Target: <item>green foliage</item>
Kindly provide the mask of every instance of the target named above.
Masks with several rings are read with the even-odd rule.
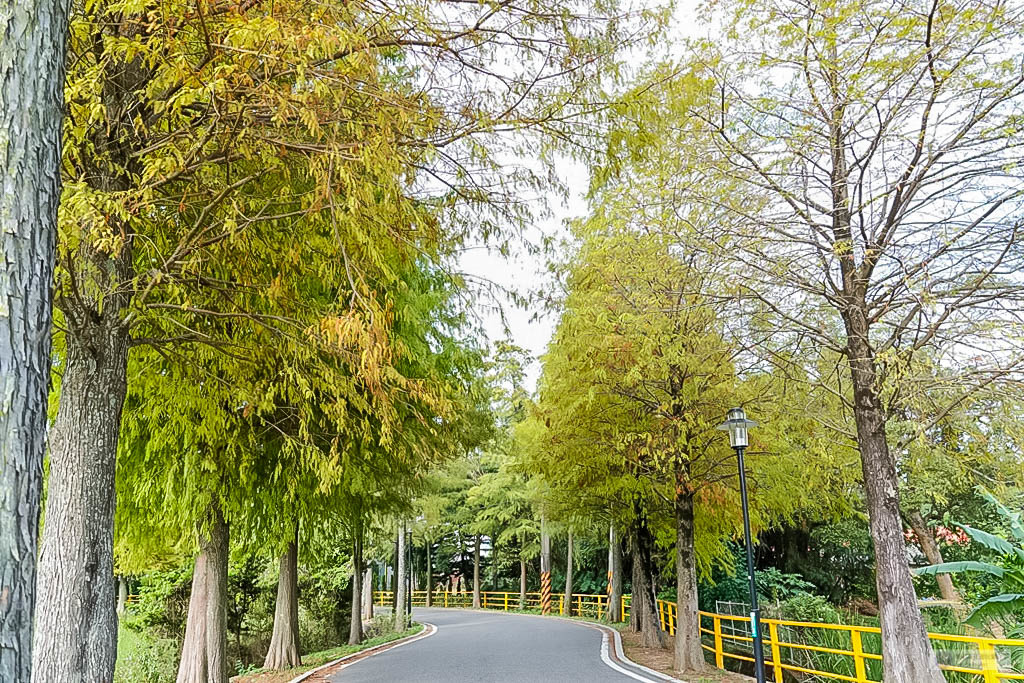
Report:
[[[125,628],[140,632],[151,630],[158,635],[165,638],[181,638],[184,634],[188,608],[188,599],[191,587],[192,571],[190,566],[181,566],[174,569],[148,572],[139,577],[135,588],[136,598],[127,608],[122,623]]]
[[[1022,513],[1010,510],[987,491],[981,490],[981,495],[998,510],[1016,543],[967,525],[960,525],[971,539],[998,556],[998,563],[977,561],[946,562],[917,569],[915,573],[919,575],[932,575],[940,573],[982,572],[1000,578],[1000,593],[986,598],[975,606],[964,622],[977,628],[983,628],[989,621],[1004,621],[1017,628],[1024,623],[1024,527],[1021,523]]]
[[[724,601],[750,604],[749,582],[747,578],[745,553],[742,547],[732,546],[732,566],[727,569],[716,569],[708,581],[699,583],[699,600],[700,610],[716,612],[716,601]],[[774,567],[765,567],[756,570],[759,594],[761,601],[775,604],[784,603],[795,597],[808,596],[815,586],[797,574],[783,572]]]
[[[113,683],[172,683],[176,680],[180,643],[176,639],[156,637],[148,632],[125,627],[122,621],[122,627],[118,631],[118,650]]]
[[[347,640],[351,610],[351,565],[345,563],[339,552],[317,564],[312,570],[301,573],[299,582],[300,610],[300,641],[305,649],[321,649]],[[308,618],[301,618],[306,611]]]

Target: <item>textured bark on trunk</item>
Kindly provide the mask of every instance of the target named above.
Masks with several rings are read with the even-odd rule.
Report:
[[[676,532],[676,559],[677,621],[674,641],[674,667],[676,671],[698,672],[706,667],[700,640],[696,568],[695,563],[694,532],[694,509],[692,493],[682,489],[676,496],[675,502]]]
[[[86,323],[66,333],[66,360],[57,415],[53,428],[47,501],[39,564],[39,607],[36,619],[34,649],[34,679],[46,683],[61,681],[108,681],[113,678],[117,639],[116,592],[113,565],[116,451],[127,384],[128,333],[120,321],[120,307],[111,302],[109,307]]]
[[[296,540],[289,543],[279,562],[279,576],[271,641],[263,664],[263,668],[276,670],[293,668],[301,664],[299,640],[297,568],[297,532]]]
[[[566,576],[564,595],[564,611],[566,615],[572,616],[573,612],[572,607],[573,581],[573,534],[569,531],[567,539],[567,553]]]
[[[397,545],[397,569],[395,573],[396,577],[395,604],[394,614],[395,620],[395,630],[404,631],[408,624],[406,616],[406,580],[405,575],[408,570],[406,560],[406,550],[405,527],[404,522],[400,522],[398,526]]]
[[[427,607],[431,607],[433,602],[432,596],[433,590],[433,573],[431,553],[431,543],[429,540],[425,542],[426,579],[426,596],[425,603]]]
[[[368,567],[365,571],[363,583],[363,602],[362,615],[365,620],[372,620],[374,616],[373,611],[373,576],[372,569]]]
[[[886,440],[885,415],[878,392],[873,358],[866,334],[866,316],[859,309],[853,315],[846,313],[854,403],[854,409],[871,533],[874,545],[876,565],[876,580],[882,633],[883,679],[888,683],[944,683],[945,679],[938,665],[919,609],[906,554],[899,507],[897,472]]]
[[[475,538],[473,564],[473,608],[481,608],[480,593],[480,559],[481,537],[478,533]]]
[[[640,634],[642,647],[663,647],[663,634],[657,612],[653,580],[653,565],[651,555],[653,540],[644,522],[639,520],[634,527],[634,532],[631,537],[631,547],[633,558],[633,592],[630,611],[630,630]]]
[[[227,570],[229,543],[228,528],[219,509],[215,506],[211,512],[209,528],[200,544],[200,552],[196,559],[185,636],[176,683],[228,683],[227,640]]]
[[[609,528],[609,573],[610,577],[609,604],[607,615],[609,622],[622,622],[621,602],[622,594],[622,562],[621,543],[612,524]]]
[[[922,550],[929,563],[933,565],[940,564],[944,561],[937,543],[921,513],[915,510],[908,514],[907,518]],[[962,599],[952,583],[950,574],[937,574],[935,578],[939,587],[940,593],[943,599],[959,603]]]
[[[519,609],[524,610],[526,606],[527,578],[527,563],[525,559],[520,558],[520,581],[519,604]]]
[[[363,589],[362,548],[362,531],[359,527],[353,540],[353,565],[351,611],[350,622],[349,645],[356,645],[362,642],[364,637],[362,626],[361,610]]]
[[[0,14],[0,255],[0,427],[0,681],[30,681],[32,669],[32,636],[37,584],[36,565],[43,463],[46,446],[47,396],[50,375],[52,288],[60,181],[61,122],[69,3],[58,0],[9,0]]]

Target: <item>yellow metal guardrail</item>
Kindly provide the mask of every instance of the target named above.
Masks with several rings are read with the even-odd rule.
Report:
[[[608,596],[603,594],[572,594],[572,614],[600,619],[607,613]],[[520,592],[481,591],[481,607],[489,609],[501,609],[505,611],[520,609]],[[432,594],[432,605],[436,607],[471,607],[473,599],[472,591],[462,593],[435,591]],[[524,609],[539,610],[541,606],[541,592],[529,592],[525,594]],[[552,612],[561,615],[566,614],[565,594],[552,593]],[[412,606],[426,606],[427,591],[423,590],[412,591]],[[392,591],[374,591],[374,602],[380,604],[385,604],[393,599]]]
[[[881,680],[881,660],[880,629],[876,627],[843,625],[761,618],[766,656],[765,665],[775,683],[784,683],[784,671],[855,683],[874,683]],[[929,633],[932,643],[948,678],[981,683],[1000,683],[1004,681],[1024,681],[1024,672],[1010,670],[1002,664],[1014,655],[1024,661],[1024,640],[1000,639],[948,634]],[[753,663],[753,656],[745,653],[752,649],[748,616],[721,615],[702,611],[699,616],[702,647],[712,655],[717,668],[726,668],[726,658]],[[573,614],[601,619],[607,611],[608,596],[601,594],[573,594]],[[508,610],[520,609],[520,593],[481,591],[481,608]],[[433,592],[432,605],[440,607],[470,607],[474,596],[469,593]],[[671,635],[676,634],[677,606],[672,602],[658,599],[658,614],[662,629]],[[526,593],[524,605],[526,609],[540,609],[540,592]],[[391,591],[374,591],[374,601],[383,605],[393,599]],[[427,590],[412,591],[413,606],[425,606]],[[559,614],[565,614],[564,594],[552,594],[553,613],[556,604]],[[620,608],[624,619],[629,617],[631,596],[624,595]],[[820,663],[821,655],[826,655],[830,670],[813,668]],[[810,653],[818,653],[818,659],[812,659]]]

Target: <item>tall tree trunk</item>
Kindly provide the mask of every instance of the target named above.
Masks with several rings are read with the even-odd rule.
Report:
[[[607,615],[609,622],[622,622],[621,600],[622,596],[622,562],[621,543],[615,531],[614,522],[609,527],[609,558],[608,562],[609,586],[608,592],[609,602]]]
[[[297,530],[294,541],[289,543],[279,562],[279,576],[271,642],[263,664],[263,668],[276,670],[293,668],[301,664],[299,641],[297,568]]]
[[[51,365],[52,289],[60,182],[61,126],[69,2],[46,0],[8,0],[0,14],[0,255],[3,266],[0,278],[0,681],[30,681],[32,672],[32,638],[37,586],[36,564],[43,464],[46,449],[47,402]]]
[[[34,646],[34,676],[37,681],[108,681],[113,678],[117,640],[116,594],[113,566],[113,535],[117,444],[127,384],[128,333],[122,324],[119,306],[111,302],[101,315],[81,311],[86,322],[66,332],[66,360],[57,415],[53,427],[47,498],[38,577],[39,601]]]
[[[399,539],[402,534],[401,529],[403,528],[400,522],[398,536],[397,534],[394,547],[394,560],[392,567],[390,586],[392,601],[392,608],[396,611],[398,604],[398,566],[400,551],[400,543]]]
[[[427,607],[431,607],[433,602],[432,598],[433,590],[433,573],[431,553],[431,543],[428,539],[425,543],[426,580],[426,594],[425,603]]]
[[[475,538],[473,564],[473,607],[478,609],[481,607],[480,594],[480,561],[481,537],[478,533]]]
[[[915,510],[907,514],[908,521],[928,562],[933,565],[940,564],[944,561],[938,545],[925,520],[919,511]],[[937,574],[936,578],[942,599],[959,603],[962,599],[953,585],[950,574]]]
[[[567,551],[566,574],[565,588],[563,597],[564,611],[565,615],[572,616],[573,612],[572,607],[573,581],[574,558],[573,557],[573,535],[570,530],[567,537]]]
[[[491,546],[489,559],[490,573],[489,585],[491,590],[498,590],[498,566],[499,550],[492,537],[489,542]]]
[[[368,566],[365,571],[362,587],[362,594],[363,600],[361,613],[364,620],[372,620],[374,616],[373,604],[373,570]]]
[[[677,614],[676,631],[674,641],[674,670],[679,671],[700,671],[706,666],[701,645],[694,540],[694,508],[692,492],[683,487],[677,487],[675,502],[676,540],[676,572]]]
[[[876,580],[882,633],[883,679],[888,683],[944,683],[945,679],[938,665],[919,609],[906,554],[898,498],[898,480],[895,465],[886,440],[886,419],[876,384],[877,379],[871,348],[868,344],[866,314],[858,308],[852,315],[847,311],[848,342],[854,400],[854,410],[871,533],[874,545],[876,565]]]
[[[633,558],[633,572],[632,576],[633,588],[630,612],[630,630],[641,635],[641,646],[646,647],[663,647],[663,634],[657,612],[653,580],[653,564],[651,555],[653,540],[645,522],[641,519],[634,524],[634,532],[631,536],[631,547]]]
[[[854,413],[871,534],[875,549],[876,579],[882,635],[883,679],[888,683],[945,683],[945,677],[939,667],[920,612],[905,551],[898,495],[899,482],[894,461],[886,440],[886,419],[871,341],[870,320],[866,300],[872,265],[878,254],[858,254],[856,249],[846,247],[838,255],[842,287],[841,313],[847,338],[846,353],[850,366]],[[833,238],[836,245],[853,245],[849,177],[851,173],[846,156],[849,146],[845,116],[845,102],[833,101],[830,105],[831,205]]]
[[[353,551],[352,562],[353,566],[351,612],[350,622],[349,645],[355,645],[360,644],[364,637],[362,626],[361,607],[363,602],[362,597],[363,586],[362,551],[363,536],[361,524],[358,524],[353,542]]]
[[[119,576],[117,580],[118,584],[118,588],[117,607],[116,611],[118,615],[123,614],[127,605],[128,592],[127,579],[123,576]]]
[[[519,604],[519,609],[523,611],[526,607],[527,579],[527,563],[524,558],[520,557],[520,581]]]
[[[406,613],[407,605],[406,592],[407,588],[405,575],[408,570],[406,559],[406,545],[405,522],[401,520],[398,525],[397,546],[397,563],[395,599],[396,604],[394,609],[395,625],[395,630],[404,631],[408,624]]]
[[[211,511],[207,535],[200,541],[200,551],[196,559],[185,636],[176,683],[228,683],[227,642],[227,573],[229,542],[229,529],[219,508],[215,504]]]

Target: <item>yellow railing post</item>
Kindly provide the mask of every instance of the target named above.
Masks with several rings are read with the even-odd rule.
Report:
[[[851,643],[855,667],[855,677],[859,683],[869,683],[868,681],[862,643],[861,632],[855,629],[851,629]]]
[[[564,614],[564,595],[560,593],[559,598],[559,614],[562,615]]]
[[[779,645],[778,627],[776,623],[769,621],[769,633],[771,649],[771,655],[774,672],[775,683],[783,683],[783,672],[781,658],[781,649]]]
[[[508,611],[509,607],[509,594],[506,592],[504,595],[504,611]]]
[[[724,668],[724,662],[722,638],[720,617],[716,615],[713,618],[714,648],[716,663],[716,667],[721,669]]]
[[[576,615],[579,616],[582,614],[582,596],[577,596],[577,600]]]
[[[444,594],[444,606],[447,607],[448,607],[448,591],[445,591]]]
[[[657,603],[658,607],[658,611],[661,630],[666,631],[665,607],[664,602],[659,600]]]
[[[999,668],[994,645],[990,642],[982,642],[978,644],[984,680],[984,683],[1000,683]]]

